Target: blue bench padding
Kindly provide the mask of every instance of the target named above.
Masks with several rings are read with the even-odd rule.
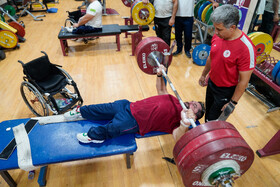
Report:
[[[132,153],[136,151],[137,147],[134,134],[129,134],[108,140],[101,144],[85,144],[79,143],[76,137],[77,133],[87,132],[90,127],[95,125],[97,126],[106,123],[106,121],[78,121],[74,122],[70,122],[53,124],[42,125],[36,124],[29,134],[33,164],[35,166],[47,165],[49,164],[77,160],[88,159],[96,157],[101,157],[127,153]],[[13,130],[6,131],[7,128],[16,126],[22,123],[26,123],[29,119],[18,119],[14,120],[4,121],[0,123],[0,135],[1,139],[0,144],[0,153],[4,148],[14,137]],[[19,168],[17,158],[17,149],[14,151],[8,160],[0,160],[0,170],[7,170]]]
[[[147,133],[143,136],[142,136],[139,134],[135,134],[135,138],[145,138],[155,136],[163,135],[168,134],[168,133],[156,131],[152,131],[152,132]]]

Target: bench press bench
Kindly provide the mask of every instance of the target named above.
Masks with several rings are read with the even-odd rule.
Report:
[[[96,37],[111,36],[115,36],[116,38],[117,47],[117,51],[120,51],[120,34],[124,32],[126,33],[131,32],[136,32],[130,35],[132,35],[132,51],[134,52],[135,49],[138,43],[141,41],[142,37],[142,31],[147,31],[149,30],[149,26],[145,25],[140,27],[140,30],[138,25],[125,25],[121,26],[117,24],[113,24],[109,25],[103,25],[102,27],[102,31],[98,32],[83,34],[74,34],[67,32],[63,27],[58,34],[58,38],[60,41],[62,52],[64,56],[67,56],[68,46],[69,48],[67,40],[71,39],[90,38]]]
[[[57,123],[41,125],[37,122],[28,135],[30,143],[33,166],[45,166],[51,164],[77,160],[88,159],[99,157],[112,156],[110,155],[125,154],[126,156],[127,169],[131,167],[130,162],[130,157],[137,149],[137,147],[134,134],[129,134],[108,140],[101,144],[80,144],[76,138],[76,133],[87,132],[90,127],[95,125],[97,126],[105,123],[108,121],[90,121],[85,120],[81,121]],[[0,174],[10,186],[16,186],[15,182],[9,174],[7,170],[17,169],[19,168],[17,152],[17,147],[6,161],[2,156],[5,148],[11,141],[14,137],[14,135],[12,128],[22,123],[26,124],[30,119],[18,119],[14,120],[4,121],[0,123],[0,134],[1,138],[0,145],[1,154],[0,163]],[[44,184],[45,179],[40,178],[41,184],[37,181],[40,185]],[[40,173],[39,176],[45,176]]]
[[[28,135],[30,142],[31,152],[33,165],[37,167],[41,167],[40,173],[38,179],[39,186],[46,186],[46,175],[47,165],[63,162],[109,156],[120,154],[125,154],[126,160],[127,168],[131,168],[130,156],[137,150],[137,146],[135,138],[145,138],[167,134],[167,133],[155,131],[154,132],[150,132],[142,136],[138,134],[129,134],[108,140],[101,144],[80,144],[76,138],[76,133],[87,132],[90,127],[96,125],[96,126],[105,124],[108,121],[90,121],[84,120],[82,121],[66,122],[41,125],[37,122]],[[26,124],[31,119],[18,119],[14,120],[4,121],[0,123],[0,134],[1,138],[0,147],[1,152],[0,163],[0,174],[10,186],[16,186],[17,184],[9,174],[7,170],[18,169],[19,167],[18,162],[17,149],[14,150],[8,159],[3,159],[3,151],[14,137],[13,130],[7,128],[12,128],[22,123]],[[198,126],[200,121],[195,121]]]

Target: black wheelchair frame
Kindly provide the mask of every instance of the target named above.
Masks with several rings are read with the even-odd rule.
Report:
[[[83,105],[83,100],[76,84],[72,78],[61,66],[54,64],[50,63],[48,56],[45,52],[41,51],[44,55],[29,62],[24,64],[22,61],[18,60],[18,62],[22,64],[24,76],[22,81],[20,89],[21,95],[24,101],[30,110],[37,116],[46,116],[50,115],[49,109],[54,115],[65,113],[68,109],[73,109],[77,105]],[[66,106],[60,107],[57,102],[60,99],[66,99],[70,102]]]

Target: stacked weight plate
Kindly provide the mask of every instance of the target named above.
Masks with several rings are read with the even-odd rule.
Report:
[[[193,60],[195,63],[196,64],[200,66],[204,66],[206,63],[208,56],[209,56],[211,47],[209,45],[205,44],[201,44],[197,46],[196,46],[193,51],[192,56]]]
[[[250,167],[254,159],[254,153],[233,125],[227,122],[221,121],[211,121],[201,125],[189,131],[180,138],[175,145],[173,151],[173,155],[177,166],[183,180],[185,186],[211,186],[216,179],[220,177],[219,173],[226,173],[230,175],[235,179],[245,173]]]
[[[194,17],[199,20],[207,24],[208,25],[213,25],[213,24],[210,19],[210,17],[213,11],[213,8],[212,3],[208,2],[210,1],[205,0],[201,0],[195,5],[194,10]],[[221,3],[220,5],[222,5]]]
[[[137,0],[135,1],[134,1],[131,7],[131,15],[133,19],[137,24],[142,25],[146,25],[150,24],[153,20],[155,16],[155,11],[154,6],[150,3],[149,2],[146,6],[141,0]]]
[[[273,47],[273,41],[272,37],[268,34],[261,32],[256,32],[248,34],[249,38],[251,39],[253,43],[256,47],[257,57],[257,64],[258,64],[264,61],[271,52]]]
[[[272,71],[272,79],[276,84],[280,86],[280,61],[278,61],[276,65],[274,67]]]
[[[164,58],[163,53],[169,52],[170,48],[161,38],[155,37],[150,37],[143,39],[137,46],[135,52],[135,54],[139,68],[144,72],[148,74],[156,74],[158,66],[155,64],[153,60],[149,59],[149,56],[151,53],[155,55],[160,64],[163,64]],[[168,64],[166,65],[164,64],[167,68],[171,63],[172,59],[172,55],[171,54],[168,58]]]

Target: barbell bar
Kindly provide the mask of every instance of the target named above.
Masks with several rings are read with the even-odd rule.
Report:
[[[148,63],[152,66],[156,67],[156,68],[160,67],[161,63],[158,61],[164,62],[163,65],[167,68],[168,61],[170,56],[171,56],[173,50],[176,43],[176,41],[173,42],[172,46],[168,51],[168,47],[167,50],[163,53],[162,53],[156,50],[157,49],[158,49],[155,44],[147,42],[148,41],[149,41],[151,37],[150,38],[146,38],[144,39],[137,45],[136,50],[136,58],[139,59],[138,56],[141,55],[141,49],[138,48],[138,46],[143,47],[143,48],[150,47],[151,51],[147,53],[149,53],[147,57],[148,61]],[[182,100],[176,89],[168,76],[164,70],[162,68],[162,74],[165,78],[169,84],[172,90],[175,94],[180,104],[184,110],[188,110],[188,109]],[[154,37],[151,39],[161,44],[166,44],[162,39],[155,37]],[[188,119],[190,123],[191,123],[193,127],[196,127],[196,125],[193,119]],[[143,44],[148,44],[146,45],[141,45]],[[170,61],[169,65],[171,63]],[[163,58],[162,57],[163,54]]]

